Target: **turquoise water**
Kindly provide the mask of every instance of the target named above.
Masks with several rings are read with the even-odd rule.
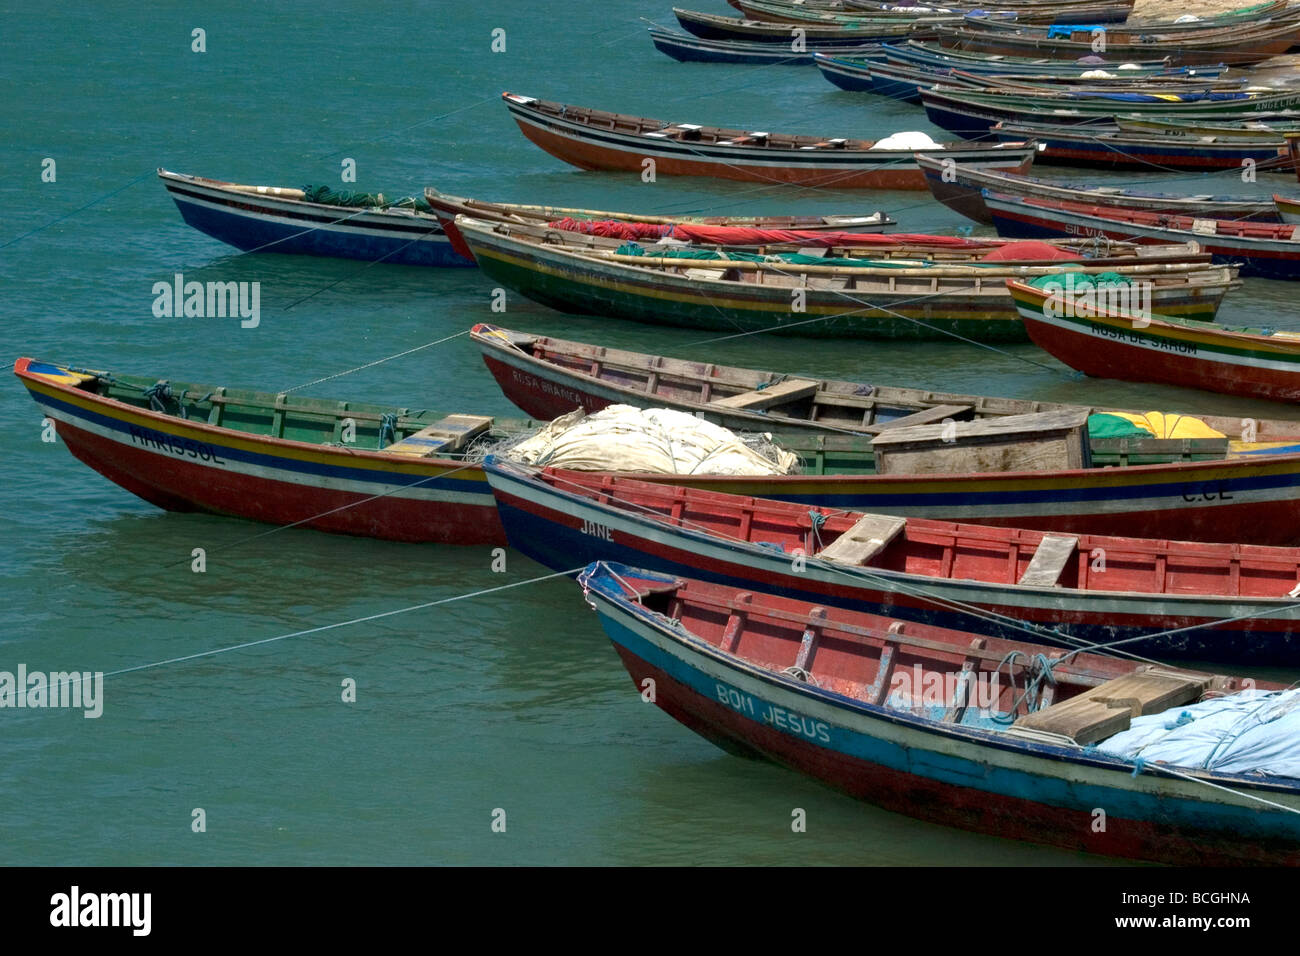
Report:
[[[6,352],[129,372],[279,391],[503,317],[489,311],[490,285],[472,270],[433,270],[273,255],[244,256],[186,227],[151,171],[157,166],[242,182],[338,185],[341,160],[356,160],[358,189],[408,194],[428,185],[484,198],[667,212],[890,211],[907,231],[952,230],[965,224],[923,194],[830,192],[577,172],[525,142],[497,99],[501,90],[672,119],[844,136],[929,128],[918,109],[835,91],[813,70],[677,64],[652,50],[639,16],[670,22],[669,4],[608,0],[601,3],[407,3],[389,8],[326,2],[249,7],[216,1],[195,15],[148,3],[19,5],[0,18],[1,245],[110,193],[114,194],[0,250]],[[574,585],[556,580],[506,593],[109,678],[100,720],[71,711],[0,711],[0,862],[50,864],[426,863],[1069,863],[1106,861],[933,827],[872,809],[778,768],[726,756],[641,701]],[[399,545],[289,530],[250,540],[266,528],[233,520],[158,512],[41,440],[40,416],[17,382],[0,392],[4,469],[0,572],[8,625],[0,631],[0,670],[119,670],[420,604],[539,575],[540,567],[512,554],[506,575],[491,573],[488,550]],[[561,314],[511,298],[504,325],[729,363],[991,394],[1286,415],[1260,403],[1079,379],[1026,344],[998,354],[954,342],[924,345],[737,340],[691,349],[710,336]],[[464,337],[312,389],[322,396],[512,415]],[[155,319],[151,286],[179,271],[188,279],[261,282],[261,325],[243,330],[236,319]],[[1254,279],[1225,306],[1224,320],[1293,327],[1293,286]],[[1183,180],[1190,192],[1296,190],[1283,176],[1245,188],[1233,178],[1197,176]],[[189,572],[192,548],[208,549],[207,574]],[[807,833],[790,832],[794,807],[807,810]],[[205,29],[207,53],[191,52],[192,29]],[[490,52],[492,29],[506,30],[506,52]],[[341,702],[343,679],[356,680],[357,702]],[[57,181],[40,181],[44,158],[55,159]],[[193,809],[206,811],[206,832],[191,831]],[[506,810],[506,833],[491,831],[495,809]]]

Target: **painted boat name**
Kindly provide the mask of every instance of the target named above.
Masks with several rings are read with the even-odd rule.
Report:
[[[128,427],[132,443],[164,451],[169,451],[180,457],[187,457],[223,465],[227,463],[218,456],[213,446],[186,438],[178,438],[133,425]]]
[[[1133,332],[1120,328],[1098,325],[1092,325],[1092,331],[1099,336],[1145,347],[1193,355],[1197,354],[1198,350],[1196,344],[1157,338],[1145,338]]]
[[[564,399],[572,402],[580,408],[583,404],[583,396],[576,391],[533,376],[516,369],[512,369],[514,379],[525,387]]]
[[[830,744],[829,729],[828,724],[795,713],[773,704],[756,703],[753,697],[721,683],[716,683],[717,699],[737,711],[788,732],[801,735],[818,742]]]

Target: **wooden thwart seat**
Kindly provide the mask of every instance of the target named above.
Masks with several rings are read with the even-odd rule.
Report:
[[[875,430],[880,431],[887,429],[920,425],[941,422],[949,418],[967,417],[973,410],[972,405],[939,405],[923,409],[905,416],[875,425]]]
[[[1090,745],[1127,729],[1133,717],[1148,715],[1199,699],[1214,678],[1210,675],[1150,668],[1107,681],[1079,695],[1018,718],[1013,726],[1063,735],[1084,746]]]
[[[492,417],[460,414],[453,414],[440,420],[383,449],[384,452],[419,457],[427,457],[454,452],[461,449],[471,440],[487,431],[493,423]]]
[[[809,397],[815,394],[820,387],[820,382],[798,379],[789,379],[765,387],[711,401],[709,406],[742,410],[757,410],[767,408],[774,405]]]
[[[865,514],[849,529],[817,554],[818,558],[850,566],[863,566],[887,547],[906,527],[907,521],[903,517]]]
[[[1045,534],[1042,538],[1027,567],[1019,580],[1019,585],[1042,587],[1052,587],[1056,585],[1063,570],[1074,554],[1078,543],[1077,536]]]

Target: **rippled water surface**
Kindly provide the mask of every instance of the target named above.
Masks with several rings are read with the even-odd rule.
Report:
[[[813,70],[678,64],[653,51],[639,17],[670,20],[668,2],[559,2],[242,5],[213,0],[197,15],[150,3],[21,5],[4,10],[0,39],[1,192],[0,259],[6,352],[131,373],[278,391],[493,320],[489,284],[472,270],[434,270],[273,255],[245,256],[185,226],[152,172],[156,166],[249,183],[336,183],[343,157],[357,161],[358,188],[395,195],[431,186],[484,198],[670,212],[890,211],[908,231],[949,230],[966,225],[924,194],[823,192],[578,172],[523,140],[498,99],[501,90],[684,121],[850,136],[929,128],[919,109],[835,91]],[[550,583],[109,678],[100,720],[61,710],[0,712],[0,863],[1098,863],[1082,856],[934,827],[864,806],[785,770],[725,755],[642,702],[572,583]],[[39,414],[15,381],[0,392],[3,445],[0,668],[118,670],[375,614],[536,576],[543,569],[514,554],[505,575],[491,573],[487,551],[392,544],[290,530],[255,539],[263,527],[217,517],[165,514],[106,481],[41,437]],[[1027,344],[990,352],[957,342],[921,345],[743,339],[692,348],[713,335],[565,315],[514,300],[506,318],[514,327],[734,364],[991,394],[1280,415],[1257,403],[1077,378]],[[311,395],[512,415],[464,338],[318,386]],[[232,319],[155,319],[151,286],[179,271],[188,279],[261,282],[261,326],[245,331]],[[1295,328],[1294,286],[1253,280],[1225,306],[1224,318]],[[1192,192],[1295,189],[1277,176],[1253,186],[1201,175],[1181,181]],[[184,562],[195,546],[209,550],[207,574],[192,574]],[[807,833],[791,833],[791,808],[807,810]],[[341,703],[340,682],[356,679],[357,703]],[[493,28],[506,29],[506,52],[489,52]],[[507,833],[490,831],[493,809],[507,810]],[[57,182],[41,182],[43,158],[57,161]],[[205,29],[207,53],[191,52],[193,29]],[[206,833],[191,832],[193,809],[206,811]],[[1161,178],[1123,173],[1114,182]]]

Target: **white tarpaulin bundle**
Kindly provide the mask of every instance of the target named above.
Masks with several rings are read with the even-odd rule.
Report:
[[[751,476],[793,474],[798,467],[797,455],[777,449],[775,462],[744,443],[733,432],[684,412],[668,409],[640,409],[625,405],[614,405],[588,416],[581,409],[556,419],[538,433],[506,450],[503,456],[520,463],[585,471],[635,472],[663,474],[705,474]]]
[[[936,142],[928,134],[918,131],[904,131],[894,133],[874,143],[868,150],[924,149],[928,150],[943,149],[942,144]]]

